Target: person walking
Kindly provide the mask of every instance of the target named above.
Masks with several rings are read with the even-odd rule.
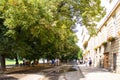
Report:
[[[53,58],[52,60],[52,66],[56,65],[55,64],[55,60]]]
[[[92,64],[92,61],[90,57],[89,59],[89,66],[93,65]]]

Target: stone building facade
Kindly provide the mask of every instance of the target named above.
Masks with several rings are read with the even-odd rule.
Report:
[[[91,57],[93,62],[93,66],[98,67],[102,67],[112,71],[114,71],[118,73],[120,73],[120,0],[112,0],[114,1],[110,3],[114,5],[113,6],[109,12],[108,11],[106,15],[103,19],[98,26],[99,28],[99,32],[98,30],[97,36],[90,37],[88,40],[88,42],[87,46],[84,50],[83,57],[84,55],[84,59],[87,58]]]

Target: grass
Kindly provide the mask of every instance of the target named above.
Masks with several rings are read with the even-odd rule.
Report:
[[[6,60],[6,65],[15,65],[15,60],[7,59]],[[22,60],[19,60],[19,63],[22,63]]]

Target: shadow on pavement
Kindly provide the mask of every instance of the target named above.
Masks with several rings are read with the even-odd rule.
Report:
[[[45,78],[41,80],[82,80],[80,79],[84,78],[84,76],[80,68],[78,67],[80,66],[73,66],[67,65],[65,66],[59,66],[53,67],[49,66],[45,67],[41,66],[43,67],[39,66],[31,67],[25,67],[25,69],[19,70],[14,71],[6,73],[5,75],[9,75],[10,73],[10,75],[15,74],[19,75],[23,74],[27,75],[28,74],[33,74],[31,73],[36,74],[38,74],[39,76],[39,72],[42,72],[44,76],[45,74]],[[13,76],[14,77],[5,76],[3,77],[1,77],[0,80],[19,80]],[[76,67],[77,67],[77,69],[73,68]]]
[[[1,75],[0,80],[17,80],[19,79],[9,76],[2,76]]]
[[[85,78],[85,77],[83,73],[80,68],[79,66],[79,69],[81,78]]]
[[[46,65],[48,66],[44,65],[44,66],[39,65],[41,66],[37,65],[38,66],[27,66],[21,67],[11,68],[3,73],[8,74],[23,74],[21,73],[26,74],[37,73],[41,71],[42,70],[52,68],[52,66]]]
[[[80,69],[78,70],[75,69],[71,66],[65,66],[61,68],[61,69],[57,71],[53,71],[47,74],[45,78],[45,79],[42,80],[79,80],[85,77],[84,76],[83,74],[82,74]],[[78,67],[78,66],[77,65],[77,67]]]

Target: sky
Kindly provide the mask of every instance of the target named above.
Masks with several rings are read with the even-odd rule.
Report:
[[[82,46],[81,40],[80,42],[81,36],[80,35],[82,31],[82,27],[78,24],[76,26],[76,30],[77,30],[76,34],[79,40],[77,44],[79,47],[83,47]],[[101,0],[101,6],[107,7],[108,6],[107,1],[109,0]]]
[[[107,1],[109,0],[101,0],[101,5],[107,7],[108,5]]]

